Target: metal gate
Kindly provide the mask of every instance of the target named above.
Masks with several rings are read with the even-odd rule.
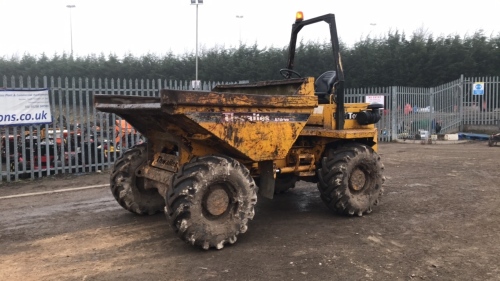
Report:
[[[430,113],[432,110],[430,103],[431,97],[430,92],[428,88],[404,87],[393,87],[393,94],[395,97],[395,101],[393,105],[393,118],[395,118],[395,125],[392,129],[396,139],[414,139],[418,135],[429,134],[431,124]]]
[[[477,126],[488,126],[500,129],[500,78],[498,77],[470,77],[462,80],[463,86],[463,106],[461,113],[462,124],[464,125],[464,129],[471,129]],[[474,86],[478,84],[483,84],[483,89],[478,93],[474,91]]]
[[[395,139],[419,139],[430,138],[432,134],[456,133],[461,129],[462,95],[462,78],[443,85],[432,88],[398,87],[393,87],[393,96],[395,97],[393,106],[396,110],[392,116],[395,120],[395,125],[392,132],[396,137]]]
[[[431,100],[430,98],[431,106],[430,119],[434,121],[433,126],[430,128],[433,133],[455,133],[461,131],[462,122],[461,113],[463,110],[462,98],[463,94],[462,79],[459,79],[440,86],[430,89],[431,93]]]

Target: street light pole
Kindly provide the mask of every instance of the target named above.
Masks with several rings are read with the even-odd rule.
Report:
[[[373,31],[373,30],[377,24],[378,23],[371,22],[370,25],[371,26],[370,31],[368,35],[369,36],[371,36]]]
[[[236,18],[239,19],[240,19],[239,28],[239,40],[241,46],[241,20],[243,19],[243,15],[236,15]]]
[[[191,0],[191,3],[192,5],[196,5],[196,59],[195,82],[195,88],[198,89],[199,89],[198,78],[198,5],[199,5],[203,4],[203,0]]]
[[[77,7],[74,5],[68,5],[65,7],[69,8],[70,12],[70,30],[71,46],[71,58],[73,55],[73,47],[72,30],[72,16],[71,9]]]
[[[196,4],[196,71],[195,78],[197,84],[198,82],[198,4]]]

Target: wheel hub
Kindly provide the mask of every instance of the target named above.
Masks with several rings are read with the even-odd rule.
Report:
[[[225,190],[221,189],[217,189],[213,191],[207,196],[206,203],[206,209],[208,213],[214,216],[218,216],[223,214],[227,209],[229,205],[229,197]]]
[[[358,191],[362,190],[366,182],[366,177],[364,172],[358,168],[356,168],[352,173],[350,178],[349,181],[349,187],[354,191]]]

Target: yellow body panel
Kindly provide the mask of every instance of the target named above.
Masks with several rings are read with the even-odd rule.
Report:
[[[255,122],[240,122],[229,125],[224,124],[204,123],[199,123],[199,125],[207,129],[215,136],[229,145],[233,147],[246,156],[254,161],[258,161],[271,160],[285,158],[288,152],[293,145],[301,130],[305,126],[306,122],[270,122],[259,121]]]
[[[322,126],[325,128],[336,130],[335,120],[333,117],[336,111],[336,104],[322,104],[317,106],[313,112],[308,122],[308,125],[315,125]],[[358,128],[362,129],[369,128],[373,128],[373,125],[364,126],[359,124],[354,120],[355,114],[365,110],[368,105],[367,103],[346,103],[345,106],[346,117],[344,125],[344,129],[349,129]]]

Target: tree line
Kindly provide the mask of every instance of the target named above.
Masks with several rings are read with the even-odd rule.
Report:
[[[471,35],[452,35],[435,37],[422,31],[416,31],[410,35],[397,31],[392,31],[378,38],[365,37],[349,48],[341,42],[340,46],[347,88],[398,86],[431,87],[457,79],[461,74],[471,77],[500,75],[500,34],[487,36],[480,30]],[[0,57],[0,76],[49,77],[142,79],[194,80],[196,55],[192,52],[179,55],[168,53],[161,55],[151,53],[136,57],[130,53],[120,57],[115,54],[95,54],[79,57],[74,57],[65,53],[55,54],[50,57],[45,54],[38,55],[26,54],[20,57]],[[279,70],[287,65],[288,47],[260,47],[256,43],[252,45],[241,44],[240,46],[227,49],[222,47],[202,48],[198,55],[198,76],[201,81],[234,82],[243,80],[256,81],[282,79]],[[333,58],[330,42],[304,41],[298,43],[295,60],[295,70],[304,76],[317,76],[328,70],[333,70]]]

